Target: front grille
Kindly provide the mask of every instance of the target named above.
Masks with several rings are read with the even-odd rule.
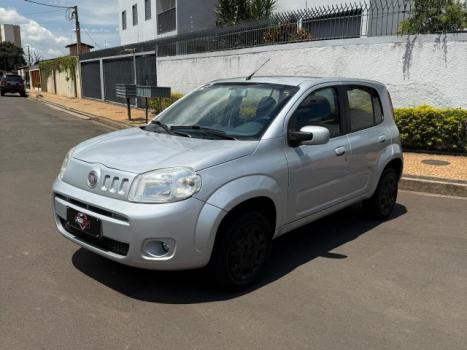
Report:
[[[129,248],[129,244],[112,239],[107,237],[97,238],[92,237],[85,233],[70,226],[64,218],[60,218],[61,223],[64,229],[69,233],[79,240],[83,242],[91,245],[102,250],[114,253],[125,257],[128,253]]]
[[[122,221],[128,222],[128,218],[116,213],[103,209],[97,207],[83,202],[70,197],[65,196],[57,193],[55,193],[55,196],[65,201],[75,205],[81,208],[86,209],[95,213]]]

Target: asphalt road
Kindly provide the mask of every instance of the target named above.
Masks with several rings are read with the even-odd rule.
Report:
[[[393,218],[383,223],[369,220],[360,208],[351,208],[308,226],[275,241],[269,270],[257,286],[241,294],[226,294],[211,287],[203,271],[167,273],[140,270],[119,265],[79,248],[58,234],[51,219],[50,189],[66,151],[80,141],[110,130],[93,122],[82,120],[33,101],[17,97],[2,97],[0,104],[0,349],[332,349],[465,349],[467,342],[467,200],[401,192]]]

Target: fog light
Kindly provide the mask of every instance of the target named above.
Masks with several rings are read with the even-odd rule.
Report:
[[[164,257],[172,253],[174,249],[175,243],[172,239],[164,239],[162,240],[152,240],[145,242],[143,250],[143,254],[149,257],[158,258]]]

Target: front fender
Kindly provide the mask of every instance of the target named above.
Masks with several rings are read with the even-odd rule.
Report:
[[[263,175],[251,175],[232,180],[218,189],[208,198],[207,203],[217,207],[227,212],[231,210],[239,204],[249,199],[257,197],[267,197],[273,200],[276,207],[277,213],[281,213],[281,189],[279,184],[276,180],[269,176]],[[276,227],[278,226],[276,222]]]
[[[195,233],[195,245],[197,250],[208,252],[212,251],[218,227],[228,212],[243,202],[256,197],[265,197],[269,198],[273,201],[276,208],[276,230],[281,224],[282,220],[281,216],[283,212],[284,194],[279,184],[274,178],[264,175],[250,175],[232,180],[216,190],[206,201],[206,203],[200,214]]]

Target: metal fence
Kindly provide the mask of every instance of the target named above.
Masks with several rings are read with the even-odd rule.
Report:
[[[157,53],[159,57],[235,49],[250,47],[308,41],[353,38],[365,36],[377,36],[394,35],[399,33],[400,23],[414,15],[417,4],[412,0],[369,0],[367,1],[325,6],[281,13],[275,15],[267,19],[243,23],[232,26],[219,27],[209,31],[188,34],[169,39],[157,40]]]

